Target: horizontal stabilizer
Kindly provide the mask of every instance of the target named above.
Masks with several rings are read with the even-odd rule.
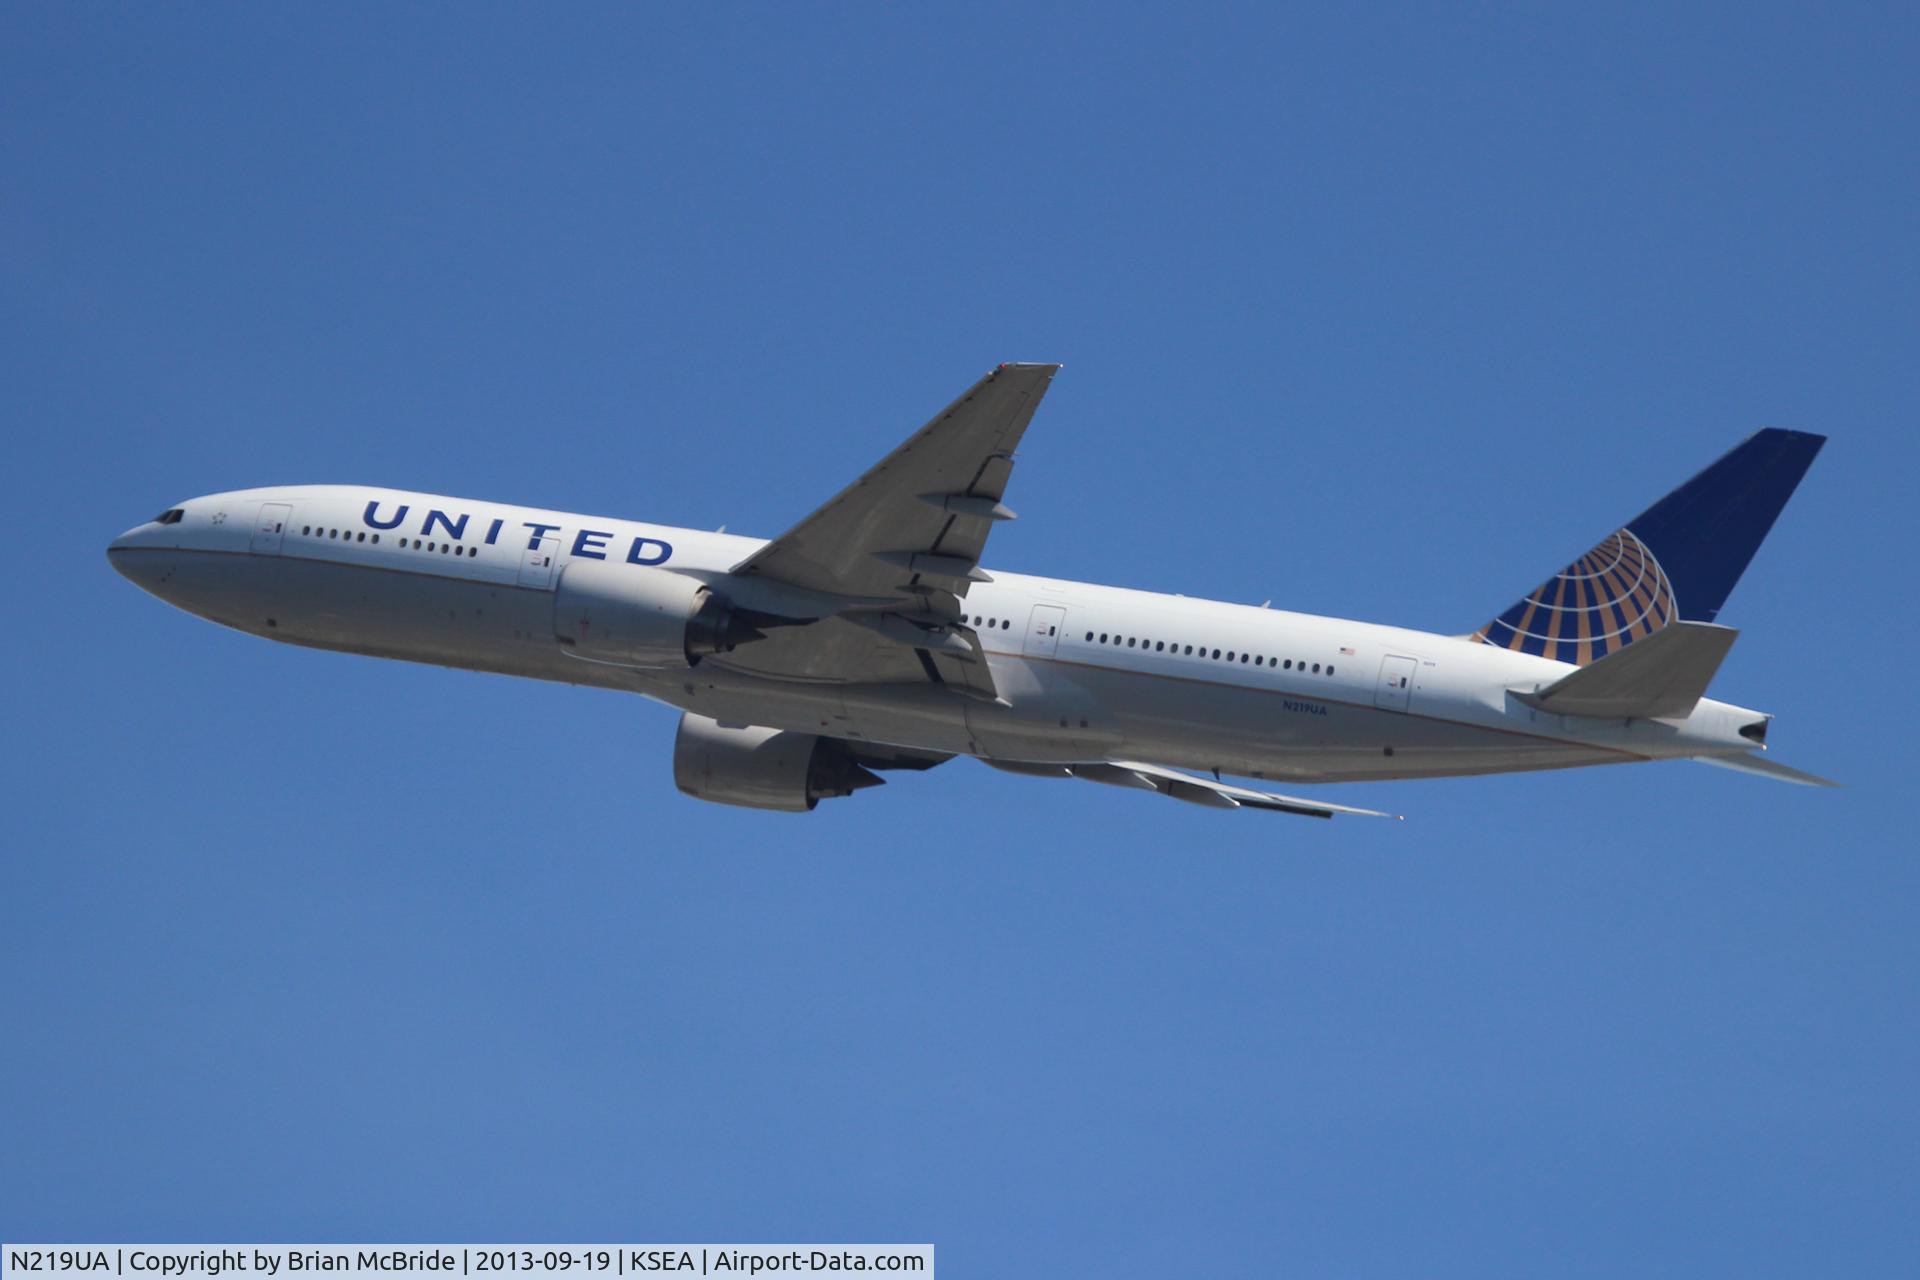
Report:
[[[1800,785],[1832,788],[1844,785],[1835,781],[1783,765],[1755,753],[1744,756],[1707,756],[1693,757],[1699,762],[1727,769]]]
[[[1738,634],[1737,630],[1706,623],[1680,621],[1604,657],[1543,688],[1515,694],[1530,705],[1553,713],[1604,718],[1684,718],[1691,714]]]

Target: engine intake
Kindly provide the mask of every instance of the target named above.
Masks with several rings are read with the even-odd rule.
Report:
[[[696,666],[707,655],[722,653],[766,636],[761,628],[804,621],[735,608],[703,582],[671,571],[609,563],[574,561],[564,568],[554,596],[554,631],[557,640],[578,658],[618,665],[647,668],[680,668]]]
[[[817,735],[754,727],[734,727],[688,712],[681,717],[674,748],[674,776],[677,789],[690,796],[715,803],[792,812],[811,811],[822,798],[846,796],[885,781],[857,763],[844,743]]]

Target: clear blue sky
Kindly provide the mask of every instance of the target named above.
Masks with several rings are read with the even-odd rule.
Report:
[[[946,1275],[1893,1275],[1920,1271],[1913,629],[1915,409],[1920,41],[1910,7],[1505,10],[1036,7],[138,6],[8,4],[0,52],[0,390],[11,460],[5,857],[0,866],[0,1235],[12,1240],[933,1240]],[[1028,438],[988,560],[999,567],[1468,631],[1754,428],[1780,424],[1833,438],[1720,619],[1744,630],[1714,692],[1776,713],[1776,755],[1854,785],[1824,794],[1686,765],[1326,790],[1331,799],[1406,811],[1405,824],[1218,814],[1106,788],[1005,777],[964,760],[798,818],[698,805],[670,785],[671,712],[630,698],[269,645],[167,609],[109,572],[107,539],[183,496],[273,482],[369,482],[772,535],[826,498],[997,360],[1066,362]]]

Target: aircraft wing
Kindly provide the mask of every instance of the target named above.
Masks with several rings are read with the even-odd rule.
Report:
[[[1402,817],[1384,812],[1276,794],[1230,784],[1166,767],[1130,761],[1109,761],[1067,764],[1031,764],[987,760],[990,765],[1010,771],[1045,776],[1069,776],[1104,784],[1151,791],[1176,799],[1208,807],[1226,809],[1251,808],[1322,818],[1340,815]]]
[[[1830,788],[1838,788],[1844,784],[1781,764],[1758,754],[1739,756],[1703,756],[1693,757],[1696,761],[1722,768],[1800,785]]]
[[[901,613],[945,621],[961,616],[959,601],[973,581],[987,580],[977,565],[993,523],[1014,517],[1001,501],[1011,471],[1014,451],[1059,364],[1001,364],[834,498],[734,568],[736,574],[756,576],[810,590],[870,600]]]

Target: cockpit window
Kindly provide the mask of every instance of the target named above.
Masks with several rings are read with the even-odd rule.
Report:
[[[169,525],[179,523],[184,515],[184,509],[174,508],[166,511],[155,517],[154,524]]]

